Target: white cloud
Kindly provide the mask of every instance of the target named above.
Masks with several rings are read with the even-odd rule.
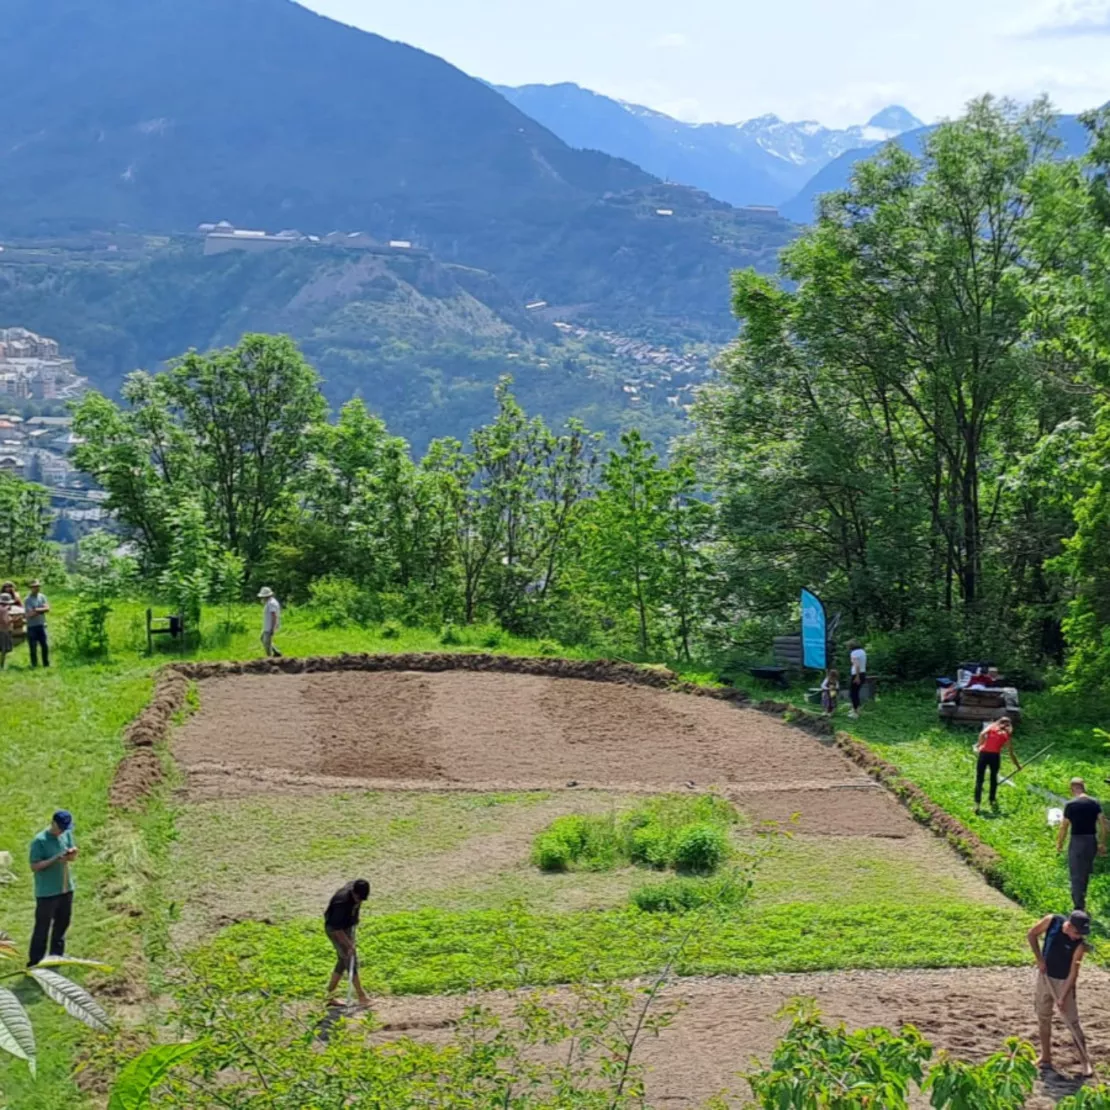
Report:
[[[687,35],[679,32],[669,32],[661,35],[654,39],[650,45],[653,49],[664,50],[684,50],[689,48],[691,44]]]
[[[1110,0],[1055,0],[1029,11],[1014,29],[1017,34],[1026,36],[1071,37],[1094,35],[1110,35]]]

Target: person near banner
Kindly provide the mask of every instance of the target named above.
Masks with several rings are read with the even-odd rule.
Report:
[[[821,694],[822,706],[825,713],[830,715],[834,713],[837,707],[839,688],[839,674],[836,668],[832,668],[827,671],[826,676],[821,685]]]
[[[1080,966],[1088,948],[1087,938],[1091,925],[1088,913],[1076,910],[1069,915],[1047,915],[1028,931],[1027,938],[1035,957],[1037,968],[1034,1008],[1038,1021],[1041,1050],[1038,1066],[1045,1070],[1053,1068],[1052,1051],[1052,1019],[1054,1010],[1061,1014],[1079,1053],[1083,1077],[1093,1076],[1086,1039],[1079,1020],[1076,995],[1076,985]]]
[[[992,808],[997,808],[997,792],[1002,749],[1007,749],[1016,769],[1020,771],[1021,767],[1012,744],[1013,726],[1010,717],[1002,717],[983,727],[974,749],[977,756],[975,791],[975,813],[980,814],[984,780],[989,769],[990,777],[989,803]]]
[[[857,640],[851,640],[848,645],[850,656],[850,675],[849,694],[852,706],[849,716],[854,719],[858,719],[863,685],[866,681],[867,659],[866,651]]]
[[[1061,852],[1070,833],[1068,856],[1071,893],[1074,910],[1084,910],[1088,885],[1094,866],[1096,855],[1106,855],[1110,826],[1099,802],[1087,794],[1084,780],[1077,777],[1070,781],[1071,799],[1064,808],[1057,838],[1057,853]]]

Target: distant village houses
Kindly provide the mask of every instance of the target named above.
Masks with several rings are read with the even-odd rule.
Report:
[[[0,397],[24,400],[64,401],[76,398],[88,388],[87,379],[79,377],[73,359],[61,357],[58,341],[38,335],[22,327],[0,329]]]

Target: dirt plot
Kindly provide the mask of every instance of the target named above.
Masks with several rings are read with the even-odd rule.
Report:
[[[721,788],[758,819],[782,820],[799,811],[807,831],[905,835],[913,826],[905,812],[837,750],[764,714],[720,701],[642,687],[530,676],[477,673],[337,672],[317,674],[238,676],[200,682],[201,710],[174,734],[174,754],[188,774],[188,792],[194,798],[238,797],[260,792],[334,789],[338,786],[489,789],[586,788],[645,791]]]
[[[765,1061],[789,1022],[776,1014],[794,997],[813,997],[827,1020],[853,1027],[913,1024],[937,1047],[947,1049],[963,1059],[980,1060],[1000,1049],[1005,1037],[1016,1035],[1032,1040],[1037,1030],[1032,1008],[1032,968],[894,972],[847,972],[676,981],[663,995],[662,1007],[683,1006],[673,1025],[657,1038],[645,1037],[640,1060],[648,1066],[647,1088],[649,1100],[660,1106],[695,1107],[723,1089],[743,1090],[736,1073],[749,1067],[753,1056]],[[442,1040],[465,1003],[478,1000],[503,1013],[512,1010],[512,996],[501,992],[472,998],[437,997],[385,999],[375,1004],[375,1015],[386,1027],[374,1037],[384,1042],[404,1034],[419,1039]],[[1085,967],[1079,989],[1079,1008],[1095,1062],[1110,1059],[1110,975]],[[1078,1059],[1065,1031],[1057,1024],[1054,1059],[1062,1074],[1045,1076],[1027,1110],[1048,1110],[1056,1099],[1076,1088],[1067,1076],[1078,1074]]]

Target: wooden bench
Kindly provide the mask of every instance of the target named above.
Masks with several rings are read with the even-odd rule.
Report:
[[[174,614],[155,617],[151,609],[146,609],[146,627],[148,647],[148,653],[153,655],[154,647],[154,637],[169,636],[172,640],[184,642],[185,632],[185,620],[180,614]]]

